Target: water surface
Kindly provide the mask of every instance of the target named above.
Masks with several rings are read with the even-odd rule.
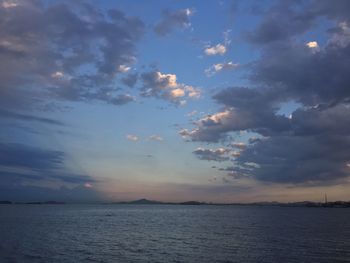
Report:
[[[277,207],[227,206],[134,205],[0,205],[0,262],[321,262],[350,262],[350,209]]]

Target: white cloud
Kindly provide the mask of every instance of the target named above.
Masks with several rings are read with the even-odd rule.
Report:
[[[223,44],[218,44],[215,46],[209,47],[204,50],[204,53],[209,56],[216,55],[222,55],[226,53],[227,49]]]
[[[185,89],[188,94],[189,97],[192,98],[198,98],[201,96],[201,92],[200,89],[192,87],[193,86],[185,86]]]
[[[181,105],[187,102],[184,100],[180,100],[180,98],[200,98],[200,89],[182,83],[178,83],[176,74],[165,74],[158,71],[154,72],[144,73],[141,77],[143,81],[143,91],[142,95],[147,97],[148,96],[160,97]]]
[[[89,183],[85,183],[84,186],[86,188],[93,188],[93,185]]]
[[[53,78],[62,78],[64,75],[64,73],[59,71],[57,71],[51,74],[52,79]]]
[[[213,122],[215,124],[221,123],[223,121],[228,118],[232,115],[232,111],[228,110],[225,111],[216,113],[217,114],[209,115],[203,118],[198,121],[198,124],[203,123]]]
[[[138,141],[139,139],[139,137],[135,135],[129,134],[125,136],[127,137],[126,138],[130,141]]]
[[[177,82],[177,78],[176,74],[163,74],[160,72],[156,72],[157,76],[157,81],[160,83],[164,82],[166,84],[165,87],[166,88],[174,88],[178,86]]]
[[[2,7],[6,9],[9,8],[13,8],[19,5],[18,4],[18,3],[11,1],[5,1],[2,3]]]
[[[216,73],[225,70],[231,70],[236,68],[240,65],[237,63],[233,63],[231,60],[230,62],[224,63],[220,63],[212,65],[211,67],[205,70],[205,72],[208,77],[212,76]]]
[[[184,129],[178,132],[184,139],[189,140],[196,141],[200,140],[207,141],[215,141],[213,134],[215,134],[222,129],[227,129],[233,121],[235,124],[236,118],[239,122],[238,125],[241,125],[241,121],[235,117],[235,112],[231,108],[226,110],[212,115],[208,115],[192,123],[196,126],[193,130]]]
[[[319,48],[319,46],[317,42],[315,41],[311,41],[309,42],[305,45],[308,45],[306,46],[312,49],[315,48]]]
[[[132,68],[125,65],[120,65],[119,64],[118,71],[123,73],[127,72]]]
[[[158,135],[152,135],[148,137],[149,140],[156,141],[163,141],[164,140],[163,137],[162,137]]]
[[[180,97],[181,97],[185,96],[185,92],[184,90],[180,88],[176,88],[176,89],[171,90],[171,96],[175,98]]]

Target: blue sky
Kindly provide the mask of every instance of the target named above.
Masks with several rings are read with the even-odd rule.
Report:
[[[350,124],[345,116],[349,108],[348,75],[350,51],[349,1],[299,1],[85,1],[80,2],[58,1],[28,1],[2,0],[0,6],[0,81],[0,123],[0,174],[2,194],[0,199],[33,200],[59,199],[68,201],[127,200],[145,198],[172,201],[192,200],[226,202],[321,200],[325,191],[333,199],[349,199],[348,193],[350,160],[346,148],[350,141]]]

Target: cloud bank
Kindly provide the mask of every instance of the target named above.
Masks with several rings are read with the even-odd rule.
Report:
[[[218,112],[195,121],[192,129],[181,130],[179,134],[189,140],[208,143],[235,143],[234,136],[244,132],[252,137],[232,160],[232,165],[222,170],[228,171],[230,175],[236,178],[252,178],[259,181],[292,184],[337,184],[347,179],[350,174],[350,160],[348,152],[350,140],[350,76],[350,37],[349,18],[350,6],[349,1],[339,1],[335,4],[329,1],[279,2],[266,13],[256,29],[246,34],[246,39],[260,49],[260,58],[250,65],[248,76],[251,87],[229,87],[215,94],[213,98],[223,109]],[[319,45],[316,40],[304,41],[301,36],[316,25],[316,21],[322,18],[329,18],[326,44]],[[201,159],[221,161],[226,160],[218,151],[200,149],[193,152]],[[280,113],[281,106],[293,102],[299,106],[288,116]]]

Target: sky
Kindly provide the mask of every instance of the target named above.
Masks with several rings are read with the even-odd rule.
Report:
[[[142,198],[165,201],[248,202],[271,201],[322,201],[326,192],[329,200],[350,200],[350,0],[252,1],[175,1],[171,0],[129,1],[76,1],[0,0],[0,200],[27,201],[55,200],[76,202],[132,200]]]

